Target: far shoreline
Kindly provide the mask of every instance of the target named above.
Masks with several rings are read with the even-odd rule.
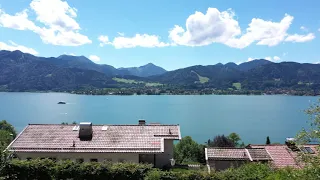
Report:
[[[304,95],[284,94],[93,94],[87,93],[89,94],[79,93],[66,92],[54,91],[0,91],[0,93],[8,93],[12,94],[16,93],[18,94],[23,93],[38,94],[36,93],[43,94],[48,94],[52,93],[59,94],[81,95],[94,96],[285,96],[304,97],[320,97],[320,95]]]

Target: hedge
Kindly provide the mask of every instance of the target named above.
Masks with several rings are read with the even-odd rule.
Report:
[[[33,160],[29,161],[13,160],[7,163],[3,164],[3,168],[0,174],[0,178],[14,180],[14,179],[25,180],[43,179],[50,180],[61,180],[65,179],[72,180],[86,180],[90,179],[101,180],[152,180],[236,180],[240,179],[247,180],[299,180],[301,179],[316,180],[320,179],[320,165],[312,166],[301,169],[283,168],[285,169],[273,169],[266,164],[254,163],[250,163],[237,168],[231,168],[227,170],[218,172],[213,172],[209,174],[204,170],[185,170],[163,171],[151,167],[153,165],[128,163],[78,163],[70,161],[61,161],[55,162],[46,158],[45,160]]]
[[[44,179],[48,180],[53,179],[62,179],[85,180],[90,179],[101,180],[106,180],[110,179],[117,180],[142,180],[149,170],[150,171],[152,169],[152,165],[145,164],[125,163],[96,163],[92,162],[88,163],[78,163],[70,161],[61,161],[55,162],[51,160],[47,159],[41,160],[40,159],[27,161],[23,160],[13,160],[4,165],[3,169],[1,173],[1,177],[12,180],[17,179],[21,180],[40,179]]]

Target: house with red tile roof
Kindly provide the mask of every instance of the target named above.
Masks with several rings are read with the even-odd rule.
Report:
[[[232,148],[228,147],[226,148],[216,147],[212,147],[210,148],[206,148],[205,151],[205,156],[209,172],[212,170],[216,170],[218,171],[227,169],[231,167],[238,167],[245,163],[252,162],[267,162],[271,161],[271,158],[268,152],[263,148],[248,149],[246,148]]]
[[[245,148],[221,148],[217,147],[213,148],[205,148],[205,155],[207,163],[208,170],[222,170],[227,169],[231,167],[237,167],[245,163],[252,162],[269,162],[272,166],[276,168],[291,167],[296,168],[300,168],[304,166],[303,162],[299,160],[299,153],[309,154],[314,155],[318,155],[318,149],[319,145],[315,144],[295,145],[294,141],[286,141],[286,144],[258,145],[254,145],[250,144]]]
[[[178,125],[146,124],[144,120],[140,120],[138,125],[92,125],[92,123],[82,123],[75,125],[49,124],[29,124],[13,141],[6,149],[12,152],[18,159],[45,158],[50,158],[58,160],[67,159],[81,162],[86,161],[110,161],[114,162],[125,161],[139,163],[150,163],[157,167],[162,167],[166,165],[170,165],[170,161],[173,157],[173,141],[181,139],[180,126]]]
[[[259,148],[263,148],[269,153],[272,160],[271,163],[274,167],[279,168],[288,167],[299,168],[303,167],[303,163],[299,160],[298,155],[299,153],[316,154],[318,153],[317,147],[319,147],[319,145],[315,144],[307,144],[299,146],[289,146],[286,144],[281,144],[261,145],[251,145],[251,144],[247,146],[247,148],[252,149]]]

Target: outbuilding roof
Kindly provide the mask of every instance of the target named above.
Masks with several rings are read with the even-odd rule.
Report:
[[[260,161],[271,160],[271,158],[268,153],[264,148],[251,149],[241,148],[223,148],[218,147],[214,148],[207,148],[205,154],[206,152],[206,156],[207,160],[239,160],[256,161]]]

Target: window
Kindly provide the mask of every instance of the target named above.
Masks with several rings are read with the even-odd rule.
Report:
[[[63,158],[62,161],[69,161],[71,159],[67,158]]]
[[[312,147],[305,147],[306,151],[311,154],[312,154],[316,153],[310,148]]]
[[[26,160],[29,161],[33,159],[31,157],[27,157]]]
[[[303,153],[312,154],[316,153],[311,149],[313,148],[310,147],[303,147],[303,146],[299,148]]]
[[[303,146],[299,148],[303,153],[308,153],[308,152],[305,147],[303,147]]]
[[[80,158],[75,160],[77,161],[75,162],[79,163],[83,163],[84,161],[84,159],[82,158]]]
[[[94,158],[89,160],[91,161],[89,162],[98,162],[98,159]]]

